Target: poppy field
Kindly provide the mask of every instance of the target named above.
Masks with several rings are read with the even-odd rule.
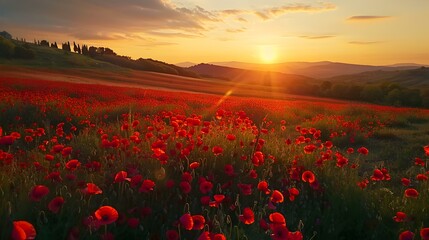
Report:
[[[0,239],[211,239],[215,240],[228,239],[402,239],[429,239],[429,172],[427,168],[429,157],[429,110],[388,107],[356,103],[302,100],[298,99],[280,100],[161,91],[156,90],[1,77],[0,85]]]

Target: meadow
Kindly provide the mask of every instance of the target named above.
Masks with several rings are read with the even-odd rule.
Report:
[[[165,91],[126,87],[1,77],[0,85],[0,237],[6,239],[235,239],[429,239],[429,196],[427,162],[429,158],[429,110],[389,107],[358,103],[299,98],[281,100]]]

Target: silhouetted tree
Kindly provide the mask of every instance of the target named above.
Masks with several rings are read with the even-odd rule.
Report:
[[[48,41],[47,40],[43,40],[40,42],[40,46],[50,47],[48,46],[50,46]]]
[[[95,57],[97,53],[97,48],[93,46],[92,46],[90,47],[89,47],[88,51],[88,55],[91,57]]]
[[[80,55],[82,53],[81,50],[79,43],[77,46],[77,50]]]
[[[78,51],[78,49],[76,44],[73,40],[73,43],[74,47],[73,45],[73,51],[77,53]]]
[[[11,40],[12,39],[12,35],[9,33],[5,31],[1,31],[3,32],[0,32],[0,36],[4,37],[3,38]]]
[[[85,45],[83,45],[82,48],[82,54],[85,55],[89,55],[89,51],[87,46]]]

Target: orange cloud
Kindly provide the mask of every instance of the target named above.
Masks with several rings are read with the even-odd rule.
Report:
[[[353,16],[348,18],[347,20],[350,21],[370,21],[386,19],[391,18],[391,16],[384,16],[368,15],[362,15],[360,16]]]

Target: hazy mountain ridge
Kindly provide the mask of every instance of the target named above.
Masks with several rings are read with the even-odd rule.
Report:
[[[385,66],[379,66],[356,64],[345,63],[325,61],[318,62],[291,62],[272,64],[259,64],[255,63],[233,62],[211,62],[208,64],[252,70],[271,71],[305,76],[313,78],[328,78],[343,75],[348,75],[371,71],[383,70],[384,71],[392,71],[410,69],[416,68],[422,66],[427,66],[427,65],[412,63],[401,63]]]

